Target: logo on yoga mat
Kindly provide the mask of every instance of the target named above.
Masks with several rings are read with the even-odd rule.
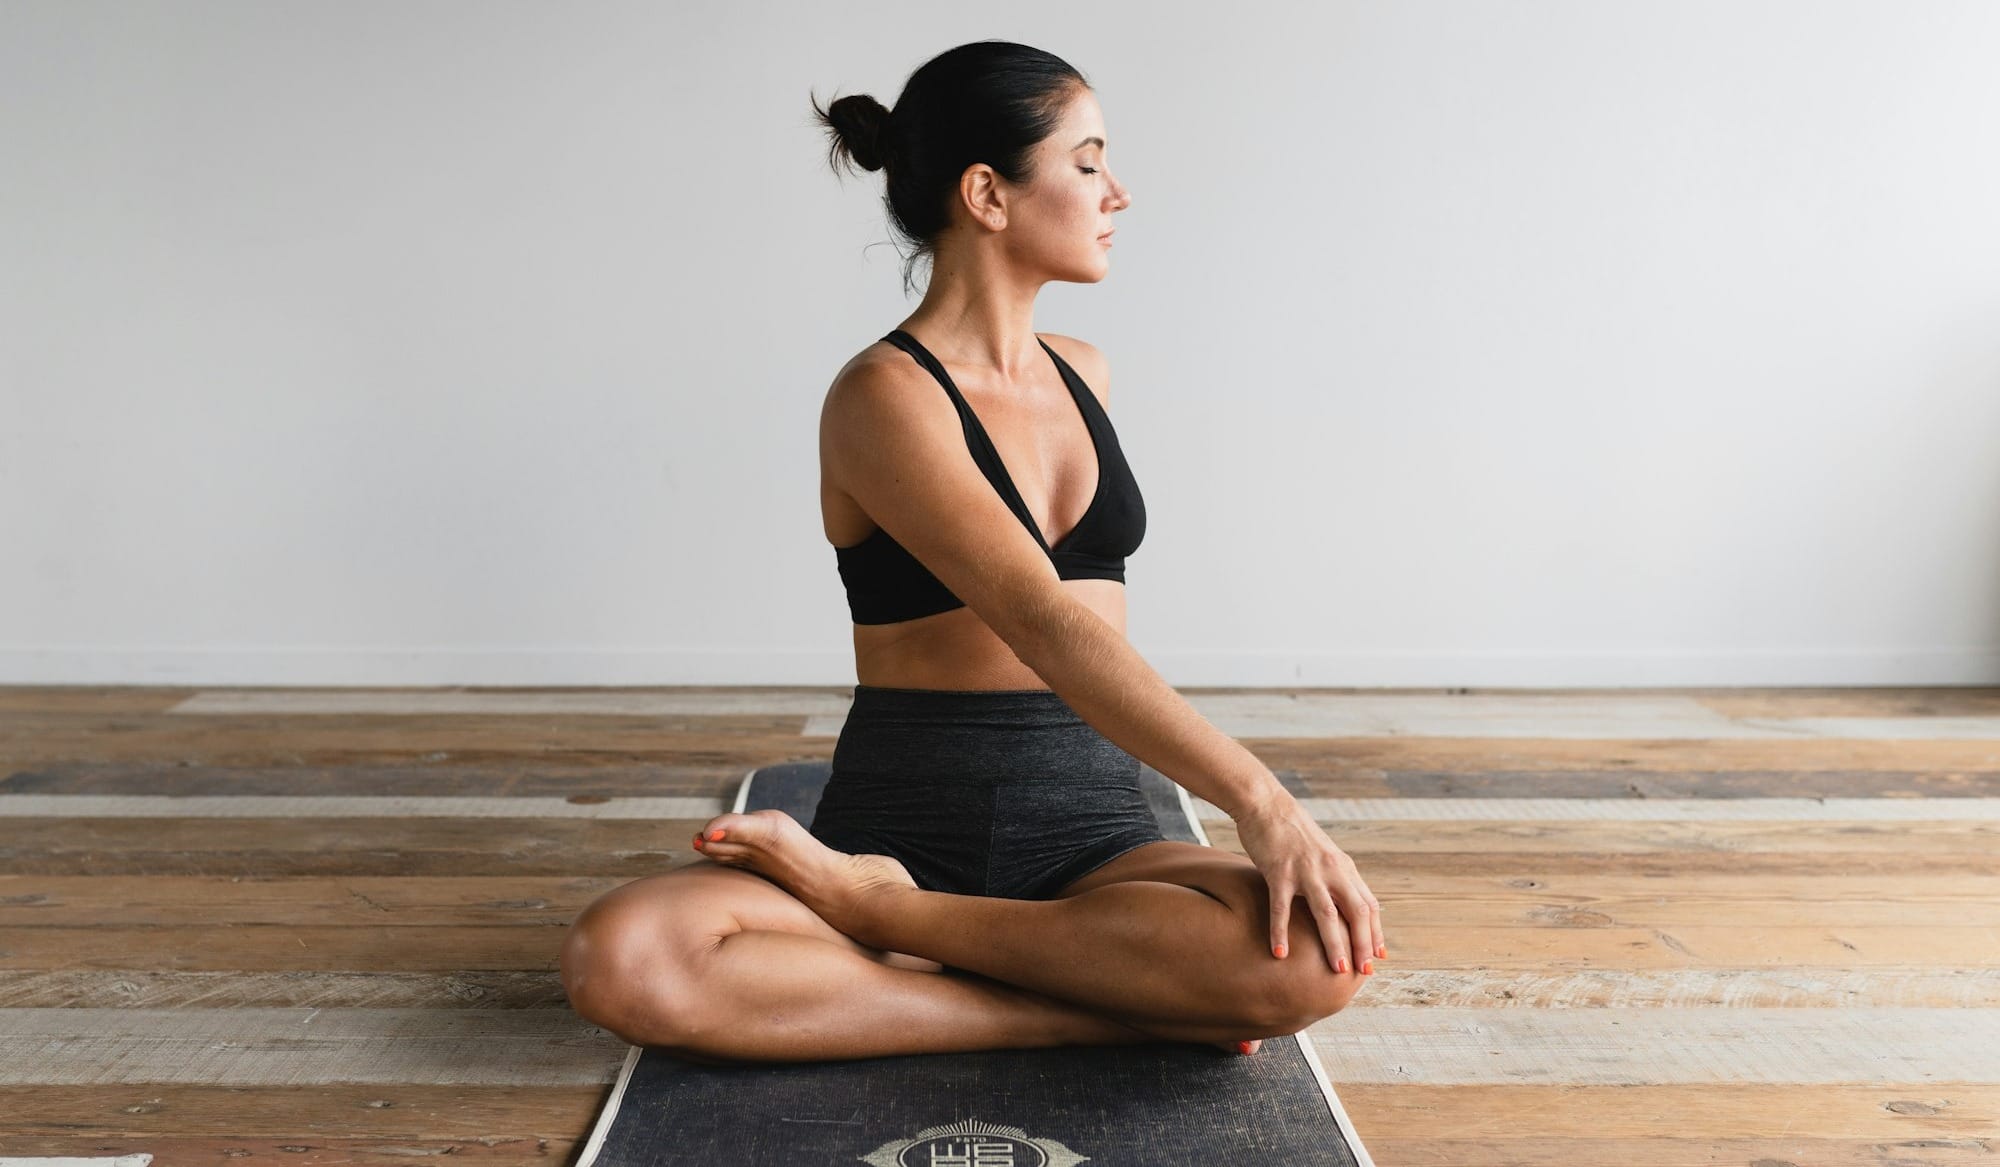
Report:
[[[1071,1167],[1090,1158],[1073,1152],[1052,1138],[1030,1138],[1022,1128],[996,1125],[973,1120],[926,1129],[910,1139],[891,1141],[861,1159],[873,1167]]]

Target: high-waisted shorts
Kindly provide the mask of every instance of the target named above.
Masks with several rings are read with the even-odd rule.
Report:
[[[903,864],[920,889],[1014,899],[1051,900],[1072,882],[1142,844],[1165,838],[1139,784],[1140,762],[1089,725],[1051,690],[961,691],[859,686],[835,747],[830,777],[808,828],[812,835],[839,852],[887,854]]]

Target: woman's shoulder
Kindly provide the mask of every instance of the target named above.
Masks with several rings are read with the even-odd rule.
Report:
[[[869,344],[850,357],[836,373],[829,388],[829,396],[843,394],[853,395],[859,386],[916,385],[923,382],[935,383],[926,370],[911,358],[906,352],[884,338]]]
[[[823,400],[820,420],[823,439],[857,442],[866,446],[887,419],[906,417],[925,420],[932,425],[958,422],[955,404],[939,390],[929,373],[900,349],[887,341],[877,341],[857,352],[836,372]]]
[[[1108,406],[1108,361],[1096,347],[1080,339],[1053,333],[1037,333],[1070,366],[1103,403]]]

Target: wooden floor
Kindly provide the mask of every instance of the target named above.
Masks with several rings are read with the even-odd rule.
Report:
[[[1358,1131],[1381,1167],[1956,1164],[2000,1158],[2000,689],[1363,692],[1186,690],[1198,709],[1269,764],[1358,863],[1384,906],[1389,958],[1350,1008],[1314,1027],[1311,1036]],[[151,1154],[155,1163],[391,1164],[447,1154],[483,1162],[565,1163],[579,1147],[626,1048],[568,1011],[554,969],[565,925],[586,902],[619,883],[699,859],[687,843],[753,766],[830,755],[850,689],[344,690],[0,689],[0,1157]],[[1213,843],[1237,850],[1229,821],[1198,801]]]

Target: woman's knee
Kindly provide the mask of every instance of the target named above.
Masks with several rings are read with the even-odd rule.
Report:
[[[1351,958],[1347,973],[1336,972],[1333,963],[1337,956],[1330,952],[1318,922],[1301,901],[1295,902],[1289,921],[1290,941],[1285,959],[1270,956],[1267,936],[1260,939],[1259,948],[1267,966],[1282,966],[1276,977],[1278,985],[1273,995],[1279,1024],[1294,1033],[1345,1008],[1369,977],[1358,970],[1362,957]],[[1345,927],[1345,919],[1336,922],[1336,926]]]
[[[1337,973],[1326,960],[1323,947],[1294,930],[1294,943],[1284,959],[1273,957],[1267,943],[1260,940],[1248,955],[1245,967],[1241,968],[1233,996],[1247,1014],[1242,1021],[1258,1031],[1279,1034],[1294,1034],[1346,1007],[1367,977],[1355,972]]]
[[[723,929],[679,909],[659,894],[640,895],[619,888],[588,905],[569,928],[559,955],[559,978],[574,1010],[587,1020],[622,1034],[668,1026],[694,1004],[694,969],[702,947],[719,943]]]
[[[1336,972],[1318,922],[1302,900],[1295,900],[1288,918],[1288,950],[1285,958],[1274,957],[1270,949],[1270,896],[1267,882],[1254,866],[1246,865],[1214,872],[1208,890],[1236,910],[1251,945],[1244,965],[1237,970],[1243,976],[1238,997],[1255,1015],[1252,1019],[1265,1028],[1294,1033],[1346,1007],[1368,977],[1358,971],[1358,960],[1351,961],[1349,973]]]

